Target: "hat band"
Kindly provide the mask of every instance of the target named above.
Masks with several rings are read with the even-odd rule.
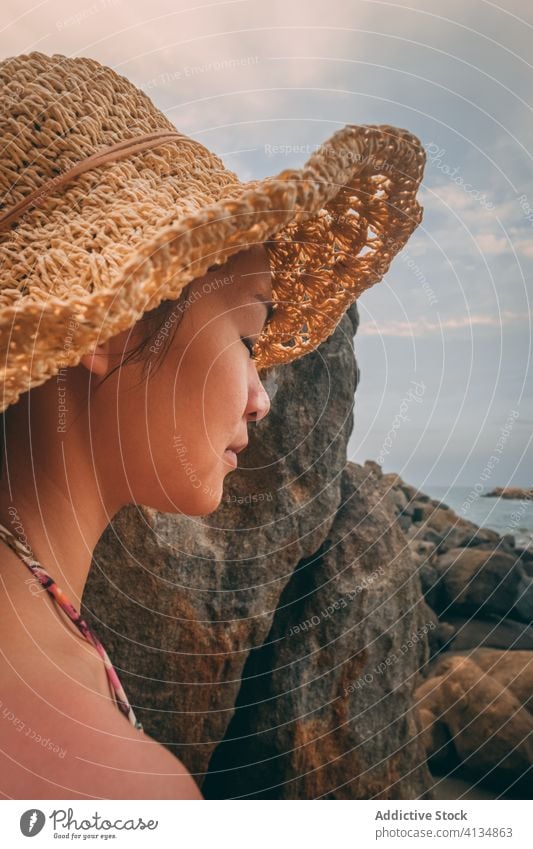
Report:
[[[22,200],[9,210],[0,215],[0,232],[5,230],[31,207],[36,206],[53,191],[68,182],[75,177],[84,172],[143,150],[152,148],[179,137],[182,142],[195,142],[178,131],[161,130],[131,138],[106,147],[79,162],[71,169],[49,180]]]

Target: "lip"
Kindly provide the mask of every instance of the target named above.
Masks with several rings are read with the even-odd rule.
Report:
[[[238,463],[238,459],[236,453],[230,449],[226,449],[224,453],[224,455],[227,459],[228,462],[235,467],[237,467]]]

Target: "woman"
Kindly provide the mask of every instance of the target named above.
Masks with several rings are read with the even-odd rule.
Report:
[[[67,370],[65,389],[71,425],[58,431],[58,385],[51,380],[25,394],[6,414],[6,455],[0,490],[0,521],[7,529],[15,524],[31,542],[34,559],[44,564],[55,564],[52,572],[78,611],[96,542],[117,511],[129,502],[147,505],[166,512],[200,515],[212,512],[220,504],[225,476],[235,468],[236,456],[247,444],[247,422],[261,420],[268,412],[270,403],[249,350],[263,329],[271,293],[270,271],[264,247],[256,246],[231,258],[225,267],[194,281],[187,289],[192,303],[185,309],[160,367],[146,384],[141,379],[141,364],[131,363],[111,373],[112,364],[121,363],[147,333],[140,321],[132,333],[126,330],[82,357],[79,365]],[[14,734],[6,721],[0,728],[12,760],[0,773],[9,778],[1,790],[13,798],[42,798],[42,790],[63,799],[80,788],[78,768],[71,783],[64,778],[74,752],[77,759],[105,745],[106,762],[119,767],[125,757],[138,765],[126,785],[121,777],[120,792],[136,798],[202,798],[193,781],[162,745],[139,746],[137,734],[126,727],[113,704],[100,654],[58,610],[52,597],[21,570],[16,553],[2,549],[0,566],[5,590],[0,596],[0,633],[3,703],[29,727],[38,723],[39,733],[68,751],[62,760],[42,751],[43,779],[29,776],[20,764],[35,761],[33,735]],[[80,774],[106,798],[113,794],[117,772],[95,764]],[[177,462],[173,442],[178,434],[195,474],[193,480],[187,463]],[[154,351],[155,335],[146,355],[155,360]],[[75,721],[69,717],[69,705],[76,704]],[[229,281],[221,287],[214,284],[225,278]],[[102,733],[118,737],[102,740]],[[156,769],[165,774],[154,778]]]
[[[415,197],[425,158],[417,138],[397,128],[345,128],[300,171],[284,171],[278,178],[241,184],[213,153],[179,133],[139,89],[95,61],[34,53],[0,62],[6,147],[0,177],[5,199],[1,213],[0,342],[3,372],[4,452],[0,494],[0,665],[2,676],[0,739],[2,791],[7,798],[203,798],[184,765],[142,730],[104,647],[78,614],[95,544],[121,507],[132,502],[167,512],[206,516],[220,506],[224,481],[248,442],[247,425],[268,415],[270,400],[262,380],[270,367],[301,357],[329,336],[355,295],[379,279],[422,217]],[[361,259],[356,256],[368,240],[370,223],[379,239]]]

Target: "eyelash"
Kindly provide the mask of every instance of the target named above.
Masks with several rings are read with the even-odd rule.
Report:
[[[255,359],[254,355],[253,354],[253,350],[254,346],[250,339],[249,339],[245,337],[241,337],[241,340],[250,353],[250,357],[251,359]]]

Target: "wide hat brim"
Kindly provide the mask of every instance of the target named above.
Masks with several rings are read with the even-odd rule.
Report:
[[[76,365],[91,347],[132,326],[144,313],[164,300],[177,298],[188,283],[205,274],[208,268],[257,243],[266,243],[271,265],[275,315],[254,347],[259,371],[301,358],[331,335],[346,310],[362,292],[380,280],[422,219],[423,210],[416,198],[427,156],[418,138],[407,130],[388,125],[347,125],[330,136],[299,169],[286,169],[274,176],[243,183],[216,155],[187,135],[83,173],[67,185],[49,193],[0,238],[0,365],[3,383],[0,412],[65,367]],[[4,207],[10,207],[99,148],[147,132],[176,128],[140,88],[95,60],[33,53],[0,62],[3,150],[0,173]],[[12,121],[15,101],[19,128]]]

